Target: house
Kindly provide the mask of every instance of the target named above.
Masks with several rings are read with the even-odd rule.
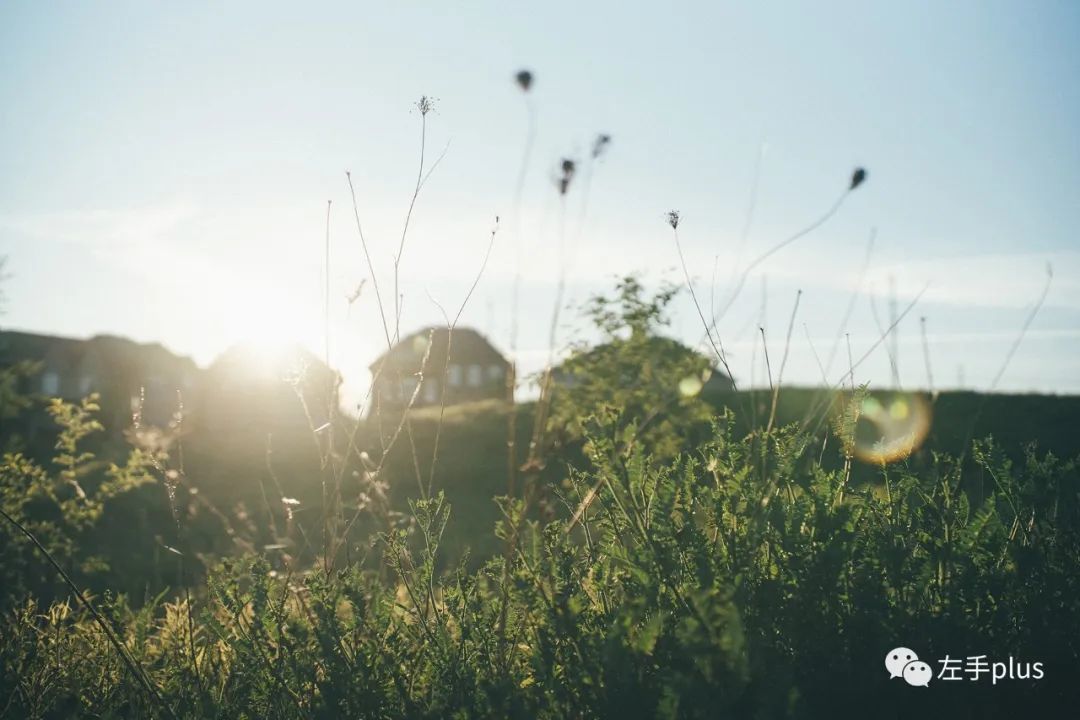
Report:
[[[133,424],[134,412],[139,412],[142,425],[168,428],[182,407],[184,431],[217,433],[243,427],[262,437],[271,429],[307,429],[310,424],[324,425],[336,405],[339,376],[314,355],[294,346],[272,354],[241,345],[230,348],[205,369],[201,369],[189,358],[176,355],[157,343],[141,344],[125,338],[103,335],[82,339],[13,331],[0,331],[0,369],[22,365],[29,370],[18,373],[18,386],[12,389],[21,397],[58,398],[75,403],[93,392],[99,395],[97,416],[109,437],[120,438]],[[0,439],[15,434],[32,441],[37,437],[51,442],[57,427],[39,402],[24,408],[0,409]]]
[[[455,328],[452,333],[445,326],[424,328],[404,338],[370,365],[374,387],[373,407],[406,406],[416,391],[413,407],[436,406],[442,403],[445,383],[445,403],[452,404],[489,399],[505,399],[507,395],[507,380],[512,364],[478,331],[468,328]]]
[[[86,340],[14,331],[0,331],[0,368],[27,362],[33,371],[21,375],[18,389],[19,394],[61,398],[70,401],[76,401],[92,393],[99,393],[101,409],[98,416],[108,431],[120,431],[131,425],[133,412],[141,409],[142,420],[149,425],[167,426],[176,411],[181,397],[187,407],[196,387],[199,369],[191,359],[175,355],[158,343],[140,344],[128,339],[107,335],[99,335]],[[24,419],[24,428],[31,436],[45,424],[51,433],[55,429],[49,420],[38,415]]]
[[[202,394],[202,426],[214,433],[232,432],[242,427],[263,436],[272,429],[279,431],[307,430],[324,425],[337,409],[340,376],[320,359],[299,345],[290,345],[270,350],[239,343],[229,348],[216,358],[201,375],[200,383]]]

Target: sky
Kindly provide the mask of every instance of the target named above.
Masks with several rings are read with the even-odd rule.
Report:
[[[369,364],[387,345],[370,274],[373,268],[392,331],[396,253],[402,335],[455,315],[480,269],[498,216],[492,254],[459,322],[482,331],[527,372],[539,370],[551,355],[549,331],[561,271],[568,282],[553,353],[592,337],[577,308],[631,271],[652,287],[685,281],[667,211],[680,211],[679,240],[702,310],[725,304],[748,266],[754,266],[716,327],[739,386],[768,385],[761,335],[784,384],[837,383],[847,368],[847,334],[858,380],[874,387],[995,389],[1001,391],[1080,393],[1080,6],[1073,2],[537,3],[9,2],[0,7],[0,257],[6,257],[2,327],[81,337],[107,332],[162,344],[205,365],[234,342],[300,342],[321,355],[327,345],[354,398],[362,396]],[[705,332],[688,292],[675,300],[669,334],[699,346]],[[857,165],[870,174],[822,225],[757,264],[753,261],[823,216],[842,196]],[[562,157],[575,159],[578,171],[563,199],[554,182]],[[1043,303],[1006,368],[1005,360],[1046,286],[1048,265],[1054,274]],[[401,236],[418,175],[422,138],[426,181]],[[513,278],[521,269],[517,340],[512,340]],[[589,150],[598,132],[613,139],[595,163]],[[513,80],[526,67],[536,79],[526,95]],[[422,116],[415,104],[422,95],[434,99],[434,111]],[[887,342],[878,342],[894,317],[905,313]],[[357,229],[357,215],[368,247],[368,265]],[[346,298],[368,277],[357,301]],[[355,187],[355,215],[345,171]]]

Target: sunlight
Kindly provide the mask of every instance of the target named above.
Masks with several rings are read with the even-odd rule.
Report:
[[[238,343],[242,348],[244,361],[255,375],[266,377],[281,375],[283,370],[288,368],[295,361],[296,345],[281,338],[261,334],[261,330],[249,338]]]
[[[209,282],[205,293],[191,305],[175,310],[187,314],[205,331],[199,334],[207,355],[216,356],[232,348],[240,348],[246,364],[250,365],[252,371],[264,375],[279,373],[293,362],[298,346],[311,350],[323,347],[324,339],[322,317],[316,301],[318,289],[314,283],[276,282],[275,276],[284,275],[288,269],[283,267],[260,273],[250,271],[227,274],[220,271]]]

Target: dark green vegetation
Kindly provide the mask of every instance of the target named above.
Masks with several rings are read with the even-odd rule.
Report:
[[[326,489],[319,444],[302,432],[267,442],[249,431],[185,440],[186,472],[178,472],[179,445],[143,439],[115,463],[86,453],[96,431],[92,403],[51,407],[61,430],[52,462],[9,453],[0,464],[1,543],[0,718],[679,717],[1062,717],[1080,701],[1080,503],[1075,444],[1076,400],[941,395],[928,445],[906,460],[882,467],[853,461],[854,412],[866,390],[838,394],[819,422],[803,422],[815,392],[782,389],[773,429],[763,427],[773,398],[721,392],[710,401],[677,389],[700,360],[656,339],[667,299],[623,287],[592,310],[615,353],[580,348],[564,368],[581,379],[559,388],[541,433],[529,424],[533,408],[520,407],[520,446],[534,442],[514,497],[492,498],[506,492],[505,407],[490,405],[415,412],[384,460],[379,438],[394,434],[396,418],[361,425],[351,452],[350,431],[333,436],[341,456],[340,502]],[[887,677],[884,654],[901,644],[930,660],[978,654],[1045,665],[1041,681],[938,681],[917,689]],[[43,548],[89,597],[84,604],[47,561]]]

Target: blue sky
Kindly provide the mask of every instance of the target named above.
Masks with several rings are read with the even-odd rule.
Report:
[[[936,386],[988,387],[1042,289],[1048,261],[1056,275],[1046,301],[998,389],[1080,392],[1080,8],[1072,2],[780,3],[544,3],[528,8],[503,2],[435,3],[12,3],[0,7],[0,255],[8,256],[4,326],[79,336],[108,332],[159,342],[204,364],[237,339],[291,339],[321,349],[324,214],[331,199],[332,355],[355,389],[366,383],[366,365],[385,345],[370,285],[351,308],[343,298],[366,275],[343,171],[352,170],[366,236],[384,295],[393,285],[393,260],[417,169],[421,119],[413,104],[423,93],[439,100],[427,123],[427,162],[450,146],[419,198],[402,257],[403,332],[441,320],[432,299],[456,308],[480,263],[495,214],[503,218],[490,265],[462,319],[508,349],[511,288],[519,245],[524,262],[518,357],[527,370],[544,364],[561,246],[571,247],[567,299],[578,303],[622,273],[639,270],[650,283],[682,280],[666,210],[681,210],[680,236],[699,294],[707,298],[715,261],[720,297],[736,269],[820,216],[838,197],[856,164],[871,174],[830,222],[757,267],[719,327],[741,384],[765,382],[755,335],[765,286],[764,325],[771,355],[780,355],[796,291],[803,290],[784,379],[802,384],[821,380],[810,344],[825,357],[853,291],[860,292],[848,328],[857,357],[879,337],[872,302],[887,325],[891,282],[900,310],[928,287],[897,332],[899,375],[904,388],[926,386],[918,319],[925,315]],[[610,151],[593,169],[587,208],[582,171],[562,211],[552,179],[560,157],[584,159],[596,132],[612,135]],[[514,199],[529,114],[512,74],[525,66],[535,73],[536,140],[518,213]],[[670,332],[693,344],[703,335],[694,308],[682,297]],[[891,384],[890,358],[881,347],[857,371],[858,381]],[[589,335],[568,310],[556,345]],[[759,157],[758,191],[748,241],[739,251]],[[878,229],[868,271],[859,281],[871,227]]]

